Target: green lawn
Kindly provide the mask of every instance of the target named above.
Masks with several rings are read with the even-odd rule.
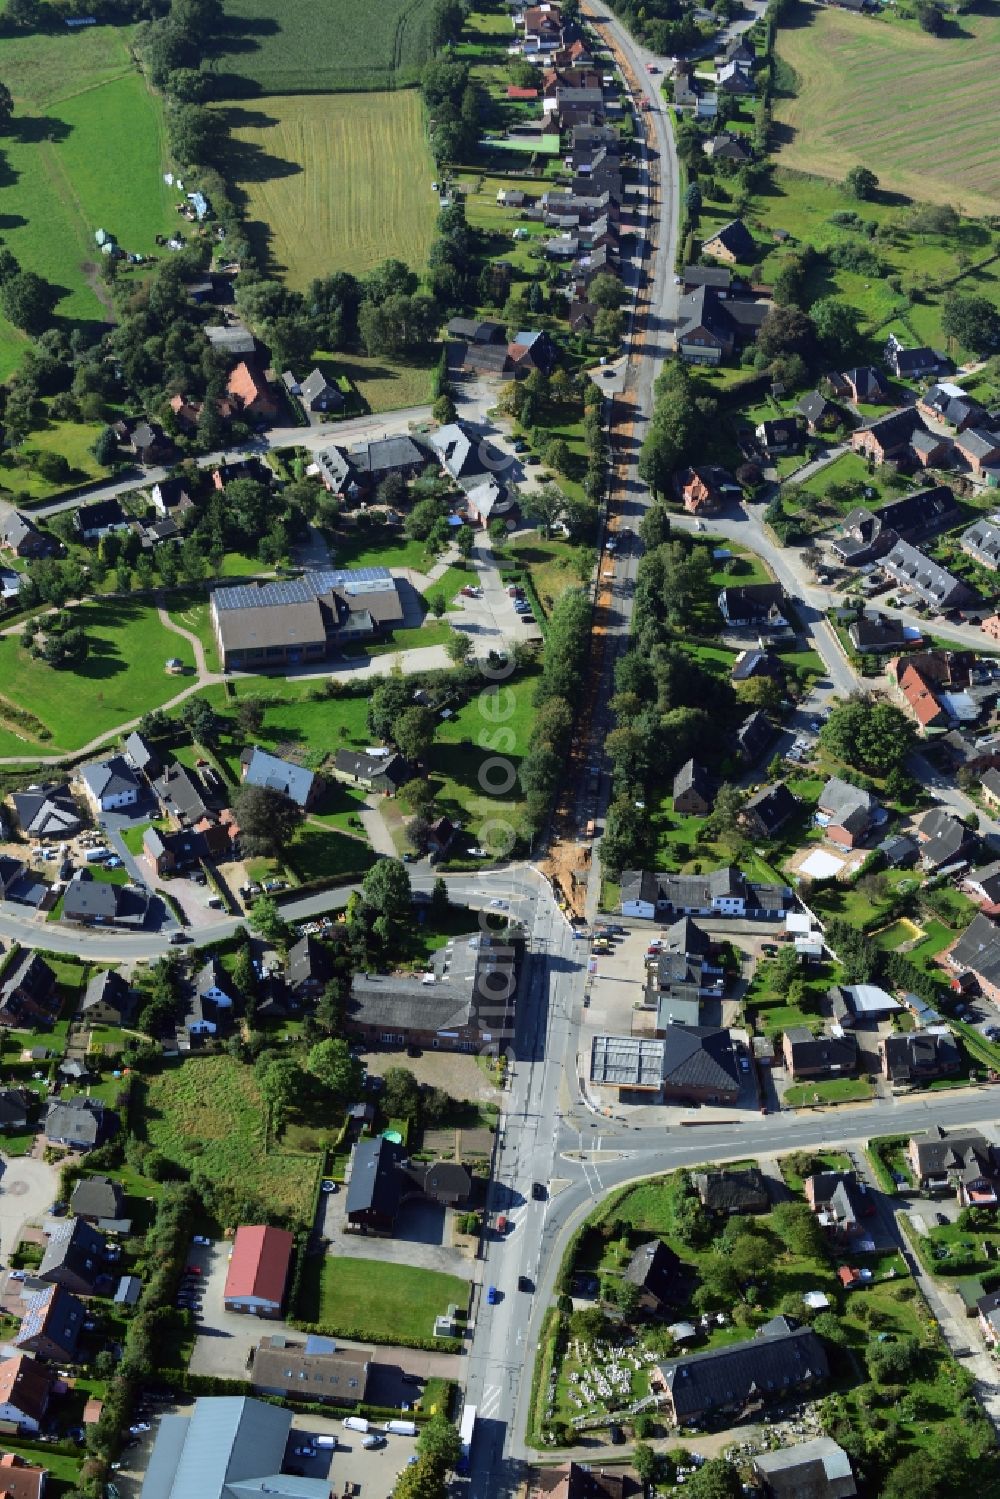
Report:
[[[495,772],[487,771],[485,782],[481,778],[483,765],[500,754],[515,772],[527,751],[534,714],[535,672],[526,672],[513,681],[479,692],[451,718],[439,723],[429,757],[430,777],[437,787],[437,802],[446,816],[462,821],[467,832],[478,841],[484,826],[496,820],[517,829],[523,800],[519,781],[500,794],[490,794],[489,785],[502,785]]]
[[[306,1223],[321,1159],[269,1150],[267,1139],[267,1112],[251,1068],[223,1054],[192,1057],[143,1081],[132,1114],[141,1133],[168,1159],[190,1169],[197,1168],[235,1192],[242,1190],[265,1211]]]
[[[465,1311],[469,1294],[468,1282],[447,1274],[409,1266],[337,1255],[310,1259],[297,1315],[334,1335],[391,1342],[397,1337],[412,1339],[433,1337],[434,1316],[445,1313],[451,1304]]]
[[[101,424],[50,420],[33,430],[17,455],[29,459],[35,454],[54,453],[64,456],[72,469],[68,485],[82,484],[102,476],[105,472],[96,461],[90,449],[101,428]],[[9,451],[0,455],[0,485],[31,500],[43,500],[67,486],[54,485],[29,467],[15,464],[15,455]]]
[[[116,601],[108,604],[88,603],[72,612],[91,642],[88,658],[78,670],[56,669],[33,659],[15,637],[0,638],[0,755],[18,755],[37,749],[44,754],[73,750],[174,697],[185,685],[183,676],[168,676],[164,668],[167,657],[177,656],[193,671],[193,655],[189,644],[164,629],[153,606],[133,601]],[[9,704],[31,715],[34,721],[19,733],[5,708]]]
[[[545,539],[538,535],[531,535],[517,540],[511,547],[512,560],[527,569],[543,609],[547,615],[566,588],[578,586],[580,582],[580,562],[592,563],[594,554],[592,549],[584,548],[559,538]]]
[[[160,106],[129,58],[133,27],[97,26],[70,31],[63,28],[4,38],[4,77],[14,95],[14,124],[5,132],[4,241],[25,267],[41,274],[58,288],[57,315],[90,326],[106,318],[107,297],[98,278],[101,261],[93,234],[101,226],[128,251],[156,254],[155,234],[179,232],[180,222],[172,206],[181,196],[162,181],[166,157]],[[0,375],[7,376],[24,343],[4,321],[0,328]]]
[[[382,566],[393,569],[411,569],[417,572],[426,572],[436,559],[429,555],[423,542],[405,539],[396,531],[355,526],[349,530],[338,531],[327,536],[334,565],[343,568],[356,568]]]
[[[322,829],[306,824],[298,829],[285,854],[286,861],[302,883],[364,873],[376,860],[366,838],[351,837],[334,829]]]
[[[817,1103],[826,1104],[869,1100],[873,1095],[873,1086],[864,1079],[838,1078],[829,1080],[805,1083],[788,1088],[783,1096],[783,1103],[793,1107],[804,1106]]]

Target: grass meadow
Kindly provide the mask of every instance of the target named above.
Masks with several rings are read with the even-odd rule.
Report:
[[[429,30],[431,0],[379,0],[376,5],[357,4],[355,0],[328,0],[321,12],[307,0],[287,0],[278,8],[267,0],[227,0],[225,33],[209,65],[217,75],[218,96],[241,98],[256,94],[383,90],[414,81],[419,68],[430,57]]]
[[[922,202],[946,202],[971,215],[995,213],[1000,209],[1000,140],[996,128],[995,60],[1000,37],[1000,15],[993,6],[960,16],[940,38],[911,26],[819,6],[799,6],[792,25],[783,24],[778,36],[778,56],[797,74],[797,96],[779,101],[774,111],[783,143],[779,158],[783,166],[839,180],[860,161],[878,174],[882,187]]]
[[[22,755],[37,749],[43,754],[71,751],[172,698],[184,686],[184,678],[165,674],[166,658],[177,656],[193,671],[193,654],[187,642],[164,629],[154,608],[136,602],[118,601],[106,604],[87,604],[72,612],[90,640],[90,655],[77,670],[59,670],[32,658],[16,637],[0,638],[0,755]],[[35,726],[21,724],[17,733],[7,711],[9,704],[30,714]],[[40,730],[47,730],[50,737],[45,740]]]
[[[131,28],[98,27],[78,31],[7,38],[4,43],[4,77],[14,96],[15,118],[2,143],[5,160],[3,239],[22,264],[49,279],[59,289],[58,315],[81,323],[105,319],[97,278],[100,258],[95,252],[94,231],[102,226],[128,250],[149,254],[155,250],[155,234],[176,229],[175,194],[161,179],[166,159],[160,108],[132,64],[128,50]],[[17,331],[0,318],[0,377],[5,377],[16,365],[27,343]]]
[[[251,1069],[224,1055],[193,1057],[148,1079],[143,1086],[143,1096],[135,1117],[144,1120],[148,1140],[168,1159],[190,1168],[199,1167],[214,1180],[234,1188],[244,1188],[277,1214],[288,1214],[304,1222],[309,1214],[320,1157],[311,1158],[267,1151],[265,1106]]]
[[[425,138],[419,95],[414,91],[377,94],[269,97],[225,110],[234,142],[228,173],[245,203],[250,238],[273,272],[295,289],[305,289],[313,278],[344,268],[361,275],[388,257],[397,257],[417,268],[426,263],[438,205],[430,185],[435,173]]]
[[[296,1311],[303,1319],[337,1331],[354,1328],[360,1336],[370,1336],[391,1341],[394,1335],[409,1338],[431,1338],[435,1315],[444,1314],[452,1303],[464,1311],[469,1295],[468,1282],[451,1275],[416,1267],[337,1255],[310,1258],[307,1262],[302,1295]]]

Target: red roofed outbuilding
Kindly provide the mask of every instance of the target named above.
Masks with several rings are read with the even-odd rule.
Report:
[[[226,1310],[264,1317],[280,1316],[288,1276],[293,1246],[293,1236],[289,1231],[267,1226],[242,1226],[236,1231],[224,1292],[224,1302]]]

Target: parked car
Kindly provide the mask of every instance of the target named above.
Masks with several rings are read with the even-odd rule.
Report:
[[[192,1242],[197,1245],[207,1247],[211,1245],[211,1241],[208,1237],[200,1235],[194,1235]]]
[[[487,1303],[492,1306],[496,1304],[498,1299],[497,1287],[490,1285],[487,1290]]]

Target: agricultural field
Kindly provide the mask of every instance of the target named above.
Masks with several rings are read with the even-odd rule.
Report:
[[[797,96],[776,102],[775,115],[783,141],[779,157],[784,166],[840,180],[859,161],[876,172],[884,188],[921,201],[946,202],[971,215],[995,213],[1000,207],[1000,144],[995,127],[996,93],[994,60],[1000,37],[1000,17],[993,6],[963,14],[944,37],[933,37],[917,28],[818,6],[797,6],[791,25],[783,24],[778,35],[778,57],[797,74]]]
[[[360,276],[386,257],[397,257],[417,268],[425,265],[438,205],[430,186],[435,174],[425,138],[420,97],[412,91],[342,97],[307,95],[266,97],[225,111],[233,142],[227,172],[245,203],[249,238],[272,272],[300,291],[315,277],[346,268]],[[355,381],[355,373],[341,361],[343,372]]]
[[[177,232],[176,193],[162,181],[166,158],[161,110],[129,58],[130,28],[98,27],[71,33],[41,33],[4,40],[4,77],[14,96],[15,117],[2,142],[5,159],[3,238],[23,265],[38,272],[59,288],[58,315],[82,324],[106,320],[107,305],[98,276],[100,258],[95,252],[94,231],[103,226],[126,250],[154,254],[156,233]],[[22,335],[0,319],[0,378],[10,374],[26,344]]]
[[[430,56],[429,33],[431,0],[380,0],[377,5],[359,5],[350,0],[329,0],[321,13],[307,0],[288,0],[279,8],[267,0],[227,0],[226,27],[209,65],[216,76],[216,97],[245,98],[262,94],[386,90],[414,80],[419,69]]]
[[[246,1190],[277,1216],[288,1215],[304,1222],[308,1216],[321,1159],[268,1151],[265,1105],[251,1069],[225,1055],[195,1057],[145,1080],[134,1118],[143,1122],[147,1139],[169,1160],[190,1168],[199,1168],[221,1186]]]
[[[45,755],[77,749],[174,697],[184,687],[184,678],[165,674],[166,658],[178,656],[193,673],[193,655],[189,644],[163,627],[154,608],[137,602],[118,601],[106,604],[87,604],[74,611],[74,621],[83,628],[91,644],[88,658],[76,669],[57,669],[32,658],[15,636],[0,639],[0,755],[23,755],[37,750]]]

